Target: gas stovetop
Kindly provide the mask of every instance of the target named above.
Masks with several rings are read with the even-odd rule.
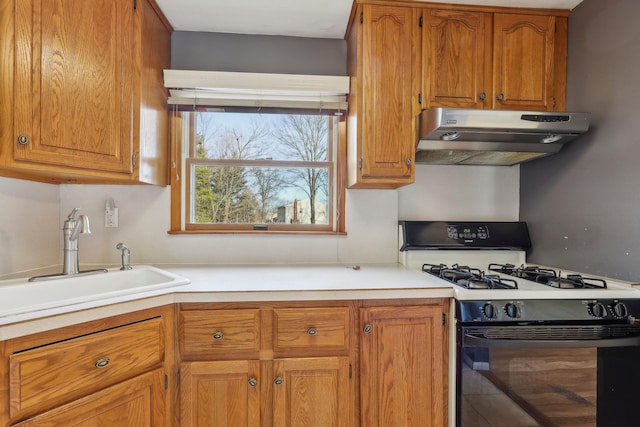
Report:
[[[502,301],[498,305],[502,307],[511,302],[521,302],[527,300],[576,300],[581,304],[590,304],[599,299],[607,300],[640,299],[640,291],[632,287],[629,283],[578,272],[527,263],[526,252],[531,246],[526,222],[462,222],[440,221],[400,221],[400,262],[408,268],[424,271],[452,284],[455,297],[458,301]],[[599,312],[599,304],[594,311]]]
[[[564,273],[559,270],[532,265],[522,265],[517,267],[513,264],[504,264],[492,263],[484,270],[456,263],[449,266],[442,264],[433,264],[425,263],[422,267],[422,271],[441,278],[463,288],[471,290],[476,289],[518,289],[518,283],[515,279],[503,277],[509,276],[544,285],[552,288],[581,290],[586,289],[607,289],[607,283],[604,279],[584,276],[577,273]]]

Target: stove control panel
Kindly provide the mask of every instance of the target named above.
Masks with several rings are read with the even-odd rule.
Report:
[[[558,321],[605,321],[616,322],[625,321],[631,316],[640,318],[640,299],[627,299],[623,300],[607,299],[593,300],[575,299],[563,300],[527,300],[457,301],[457,320],[464,322],[524,322],[531,321],[535,322]]]
[[[480,225],[465,225],[461,226],[453,225],[447,225],[447,235],[448,239],[456,240],[460,239],[471,240],[475,239],[486,240],[489,238],[489,231],[488,226]]]

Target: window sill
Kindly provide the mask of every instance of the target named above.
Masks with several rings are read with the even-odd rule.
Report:
[[[303,230],[299,231],[289,230],[169,230],[167,234],[174,235],[203,235],[224,234],[253,235],[286,235],[297,236],[301,235],[306,236],[346,236],[347,232],[335,231],[317,231]]]

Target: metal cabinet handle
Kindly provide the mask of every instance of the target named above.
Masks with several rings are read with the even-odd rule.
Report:
[[[248,380],[248,385],[251,387],[256,387],[257,385],[257,379],[253,377]]]
[[[95,367],[98,368],[103,368],[110,364],[110,359],[105,357],[98,359],[95,363]]]
[[[481,92],[479,95],[479,99],[483,101],[486,99],[486,94],[485,92]]]
[[[213,333],[212,336],[214,340],[221,340],[223,337],[223,333],[221,331],[217,331]]]
[[[363,328],[363,332],[365,333],[369,333],[372,329],[372,328],[371,324],[365,324]]]
[[[501,92],[501,93],[498,94],[497,99],[499,101],[503,101],[505,97],[504,95],[505,94]]]
[[[307,330],[307,334],[310,336],[315,336],[317,333],[317,329],[313,327],[311,327]]]
[[[20,145],[27,145],[29,141],[29,137],[27,135],[23,134],[22,134],[18,136],[17,141]]]
[[[279,376],[275,378],[274,383],[276,385],[280,385],[284,383],[284,379],[280,376]]]

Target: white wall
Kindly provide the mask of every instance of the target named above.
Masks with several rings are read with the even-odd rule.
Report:
[[[416,165],[416,184],[399,189],[399,218],[407,220],[471,220],[518,221],[519,215],[520,165],[510,167],[429,165]]]
[[[58,186],[0,178],[0,275],[62,263],[61,232],[62,222],[73,208],[77,207],[90,218],[92,234],[80,235],[80,264],[116,265],[121,261],[115,245],[122,241],[132,249],[132,263],[198,263],[221,264],[258,263],[334,263],[397,262],[397,219],[510,220],[518,220],[519,167],[430,166],[418,165],[416,172],[416,183],[398,190],[348,190],[346,212],[347,236],[225,235],[168,235],[170,195],[169,189],[149,186],[66,185]],[[109,196],[113,198],[119,210],[120,228],[104,228],[104,203]]]
[[[57,231],[59,222],[59,187],[55,185],[32,182],[0,177],[0,275],[59,263],[60,235]]]

